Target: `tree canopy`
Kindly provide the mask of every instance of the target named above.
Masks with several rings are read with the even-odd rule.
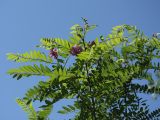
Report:
[[[148,37],[134,26],[124,24],[119,26],[113,27],[112,32],[106,36],[100,36],[91,41],[86,40],[87,33],[97,27],[97,25],[90,25],[86,19],[82,18],[84,24],[82,25],[76,24],[71,27],[71,35],[68,40],[60,38],[43,38],[39,41],[42,42],[37,47],[43,48],[49,51],[47,55],[40,51],[32,51],[21,54],[17,53],[7,53],[7,59],[20,63],[28,61],[29,65],[25,65],[12,69],[8,70],[8,73],[18,80],[23,77],[40,76],[47,76],[46,80],[41,81],[32,88],[28,90],[22,99],[17,99],[17,102],[27,114],[29,120],[48,120],[54,104],[55,103],[62,99],[74,99],[74,104],[63,106],[63,110],[57,111],[61,114],[66,114],[71,112],[75,112],[75,115],[73,119],[78,120],[141,120],[151,120],[160,118],[160,108],[152,111],[144,98],[139,93],[148,94],[160,94],[160,90],[159,83],[154,81],[158,81],[160,74],[160,40],[158,36],[159,33],[155,33],[150,37]],[[32,105],[35,101],[39,101],[42,103],[38,112]],[[143,85],[134,81],[137,80],[149,82]],[[67,63],[71,63],[68,66]]]

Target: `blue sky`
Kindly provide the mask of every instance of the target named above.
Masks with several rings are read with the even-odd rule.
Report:
[[[36,45],[39,44],[40,38],[45,37],[59,37],[67,39],[69,35],[69,29],[72,25],[77,23],[81,23],[81,17],[86,17],[90,23],[99,25],[97,29],[90,33],[88,38],[91,40],[100,35],[105,35],[110,32],[112,27],[117,25],[124,24],[136,25],[140,29],[146,34],[150,36],[155,32],[160,32],[160,6],[159,8],[160,2],[159,0],[122,0],[76,0],[13,0],[0,0],[0,42],[1,40],[0,49],[0,64],[1,68],[0,73],[1,77],[0,92],[1,95],[0,100],[0,120],[27,120],[26,114],[20,109],[15,102],[16,97],[23,97],[26,90],[37,83],[39,79],[36,77],[28,79],[23,79],[19,81],[12,79],[12,77],[7,75],[6,72],[9,68],[13,68],[19,65],[14,63],[6,60],[6,53],[11,52],[17,52],[22,53],[30,50],[34,50]],[[62,120],[66,117],[54,114],[54,120]],[[59,108],[61,104],[69,104],[65,101],[62,101],[55,106],[54,111],[55,111]],[[156,107],[157,104],[152,103],[152,108]]]

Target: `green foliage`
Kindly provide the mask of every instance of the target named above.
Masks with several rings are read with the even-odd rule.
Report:
[[[51,105],[49,106],[48,106],[37,112],[38,120],[49,120],[48,116],[49,116],[52,111],[52,107],[54,106]]]
[[[37,114],[33,107],[31,103],[28,104],[24,103],[26,102],[20,99],[17,99],[16,102],[17,102],[19,106],[21,106],[23,110],[27,113],[29,120],[37,120],[37,115],[35,114]]]
[[[29,76],[35,75],[40,76],[52,76],[52,71],[49,69],[50,68],[41,64],[39,65],[41,66],[39,66],[35,64],[32,66],[30,65],[26,66],[22,66],[18,68],[14,69],[12,69],[8,70],[8,74],[12,75],[14,75],[12,76],[17,78],[17,80],[24,76],[28,77]]]
[[[158,109],[151,112],[147,103],[138,93],[149,94],[160,94],[159,80],[160,62],[160,39],[156,36],[148,37],[134,26],[124,25],[117,26],[112,29],[112,32],[105,37],[101,36],[92,41],[87,41],[85,40],[87,33],[97,27],[96,25],[89,25],[87,19],[83,18],[84,26],[77,24],[71,27],[71,35],[68,40],[57,38],[41,38],[41,44],[37,46],[50,50],[50,57],[40,52],[32,51],[28,53],[18,54],[9,53],[7,59],[18,62],[43,62],[43,64],[39,64],[25,65],[15,69],[8,70],[8,74],[13,75],[14,78],[20,79],[21,77],[38,76],[47,76],[47,80],[39,81],[39,83],[27,91],[23,99],[18,99],[18,103],[28,115],[29,119],[46,120],[51,111],[52,105],[62,99],[74,99],[74,105],[63,106],[61,110],[57,113],[64,114],[74,112],[76,116],[72,119],[79,120],[138,120],[136,119],[143,120],[158,119],[160,115],[160,110]],[[39,111],[35,112],[35,111],[31,103],[36,101],[40,101],[42,104]],[[142,85],[138,83],[134,83],[135,80],[146,81],[150,84]],[[56,59],[53,64],[52,56]],[[75,57],[75,60],[70,60]]]
[[[72,112],[74,112],[76,110],[75,106],[69,105],[65,106],[63,106],[63,110],[58,111],[58,113],[62,114],[66,114]]]
[[[18,54],[8,53],[7,56],[8,60],[10,60],[18,62],[43,62],[47,63],[52,64],[52,59],[51,58],[46,56],[45,54],[40,52],[41,51],[30,51],[30,53],[26,52],[27,53],[20,54],[16,53]]]
[[[41,45],[39,46],[45,47],[47,49],[51,49],[53,47],[62,47],[68,49],[70,48],[70,43],[66,40],[59,38],[42,38],[41,41]]]
[[[48,117],[48,116],[51,112],[52,110],[52,106],[48,106],[44,108],[39,111],[36,112],[34,108],[35,107],[33,107],[31,102],[26,102],[26,101],[21,99],[17,99],[16,101],[20,107],[22,107],[23,110],[27,113],[28,117],[29,120],[49,120]]]

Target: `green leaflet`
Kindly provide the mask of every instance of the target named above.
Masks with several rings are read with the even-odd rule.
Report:
[[[122,43],[121,39],[119,38],[115,38],[113,39],[112,39],[109,41],[99,43],[97,38],[95,41],[96,45],[96,47],[94,48],[92,48],[86,51],[84,51],[79,54],[78,54],[77,58],[79,58],[81,60],[87,60],[87,61],[94,58],[95,59],[99,57],[101,55],[97,52],[98,51],[101,50],[102,54],[106,54],[104,53],[107,52],[112,49],[116,46],[120,44],[121,43]],[[98,50],[96,51],[94,51],[94,50]]]
[[[37,86],[33,86],[35,87],[31,88],[28,90],[27,91],[25,94],[25,99],[26,97],[29,101],[29,99],[34,99],[38,97],[36,96],[38,96],[41,89],[41,87]]]
[[[160,49],[160,40],[159,40],[156,38],[152,38],[150,42],[148,43],[151,44],[153,46],[154,46]]]
[[[36,112],[34,108],[34,106],[33,108],[31,101],[28,105],[26,102],[27,101],[17,98],[19,99],[16,99],[17,104],[23,109],[23,111],[27,113],[28,117],[29,120],[40,120],[38,119],[43,120],[47,120],[48,117],[52,110],[53,106],[52,105],[47,107],[43,108],[40,110]]]
[[[105,43],[109,46],[107,47],[110,47],[112,46],[113,47],[118,45],[123,42],[121,38],[117,37],[115,37],[110,40]]]
[[[49,106],[48,106],[44,108],[41,109],[43,110],[40,110],[37,112],[39,120],[41,117],[41,119],[46,120],[52,111],[53,106],[51,105]]]
[[[93,58],[93,52],[94,52],[92,48],[88,51],[84,51],[79,54],[78,55],[77,57],[78,59],[87,61]]]
[[[96,25],[90,25],[89,27],[88,25],[87,32],[93,30],[98,26]]]
[[[42,45],[37,45],[37,47],[42,47],[48,50],[52,49],[55,45],[54,39],[52,38],[43,38],[40,40],[41,44]]]
[[[8,72],[7,73],[11,75],[13,75],[13,77],[17,77],[18,80],[19,76],[23,77],[21,76],[27,76],[25,77],[34,75],[43,76],[52,76],[52,71],[48,67],[41,64],[39,65],[41,66],[39,66],[35,64],[32,66],[30,65],[26,66],[22,66],[18,68],[8,70]]]
[[[43,62],[52,64],[52,59],[48,56],[47,56],[43,53],[42,53],[39,51],[30,51],[28,54],[28,52],[21,54],[8,53],[7,55],[7,59],[10,60],[17,62]]]
[[[43,47],[48,50],[49,50],[56,47],[60,47],[61,45],[61,47],[66,49],[70,49],[70,45],[71,46],[69,42],[67,42],[69,41],[64,39],[58,38],[42,38],[41,41],[41,45],[37,46],[39,47]]]
[[[27,113],[29,120],[37,120],[37,116],[36,112],[33,107],[32,104],[33,103],[31,103],[27,105],[25,101],[21,99],[17,99],[16,101],[21,108],[22,106],[23,111]]]
[[[81,39],[80,37],[75,34],[74,35],[70,37],[70,40],[72,44],[73,47],[75,44],[79,44]]]
[[[49,79],[45,81],[41,81],[35,86],[27,91],[24,98],[26,98],[28,100],[33,99],[31,100],[37,99],[41,101],[44,99],[46,99],[46,97],[51,97],[52,95],[52,97],[57,94],[56,92],[50,93],[47,92],[47,89],[54,84],[54,85],[58,84],[56,83],[58,79],[58,82],[65,82],[66,79],[70,79],[75,76],[73,75],[75,74],[72,74],[68,72],[65,70],[59,69],[61,70],[54,70],[54,73],[53,71]]]
[[[66,114],[72,112],[74,112],[77,108],[75,106],[71,105],[69,105],[61,107],[63,108],[63,110],[59,110],[58,113],[62,114]]]
[[[160,94],[160,88],[158,87],[151,87],[151,88],[147,85],[131,84],[131,88],[135,90],[136,90],[136,92],[142,93],[142,92],[147,94],[154,93]]]
[[[71,32],[70,33],[74,35],[77,34],[79,34],[81,37],[82,35],[83,28],[78,24],[76,24],[74,25],[70,28]]]
[[[67,40],[59,38],[42,38],[41,41],[41,45],[39,45],[39,47],[43,47],[48,50],[50,50],[54,48],[56,48],[59,56],[61,56],[65,58],[70,54],[70,50],[72,46],[72,44]]]
[[[71,46],[69,42],[67,42],[69,41],[64,39],[58,38],[54,38],[55,43],[58,45],[63,47],[67,49],[70,49]]]
[[[54,78],[57,78],[58,76],[58,80],[61,81],[65,80],[66,79],[70,78],[74,76],[75,75],[71,73],[65,69],[58,69],[60,70],[56,70],[54,71],[52,76],[51,79]],[[53,80],[54,80],[55,79],[53,79]]]
[[[73,25],[70,29],[70,30],[74,31],[78,31],[76,30],[81,28],[82,27],[78,24]]]

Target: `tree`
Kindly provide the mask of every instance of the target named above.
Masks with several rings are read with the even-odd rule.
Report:
[[[72,119],[79,120],[138,120],[147,120],[158,119],[160,115],[160,108],[155,110],[151,111],[144,98],[139,95],[139,93],[150,94],[157,93],[155,94],[160,94],[160,90],[159,86],[153,86],[154,80],[153,74],[160,75],[160,65],[159,61],[160,57],[160,40],[158,37],[158,33],[154,33],[152,37],[147,37],[134,26],[126,25],[126,24],[114,27],[111,33],[105,37],[101,36],[92,41],[88,42],[85,38],[88,32],[96,27],[96,25],[89,25],[86,19],[82,18],[84,23],[83,27],[78,24],[71,27],[71,32],[72,36],[67,40],[59,38],[41,38],[41,44],[37,46],[44,48],[49,51],[49,56],[39,51],[32,51],[21,54],[10,53],[7,55],[9,60],[17,62],[34,62],[39,63],[39,65],[35,64],[22,66],[18,68],[8,70],[8,73],[18,80],[23,77],[38,76],[47,76],[49,79],[40,82],[32,88],[28,90],[23,99],[17,99],[17,103],[27,112],[30,120],[44,120],[49,119],[48,116],[51,112],[53,104],[62,99],[74,99],[74,104],[63,106],[63,109],[58,112],[61,114],[66,114],[70,112],[75,112],[75,117]],[[35,110],[32,105],[35,101],[39,101],[43,103],[40,107],[40,111]],[[143,85],[134,82],[135,80],[148,81],[149,85]],[[76,59],[71,62],[70,59]],[[69,61],[70,65],[66,65]]]

